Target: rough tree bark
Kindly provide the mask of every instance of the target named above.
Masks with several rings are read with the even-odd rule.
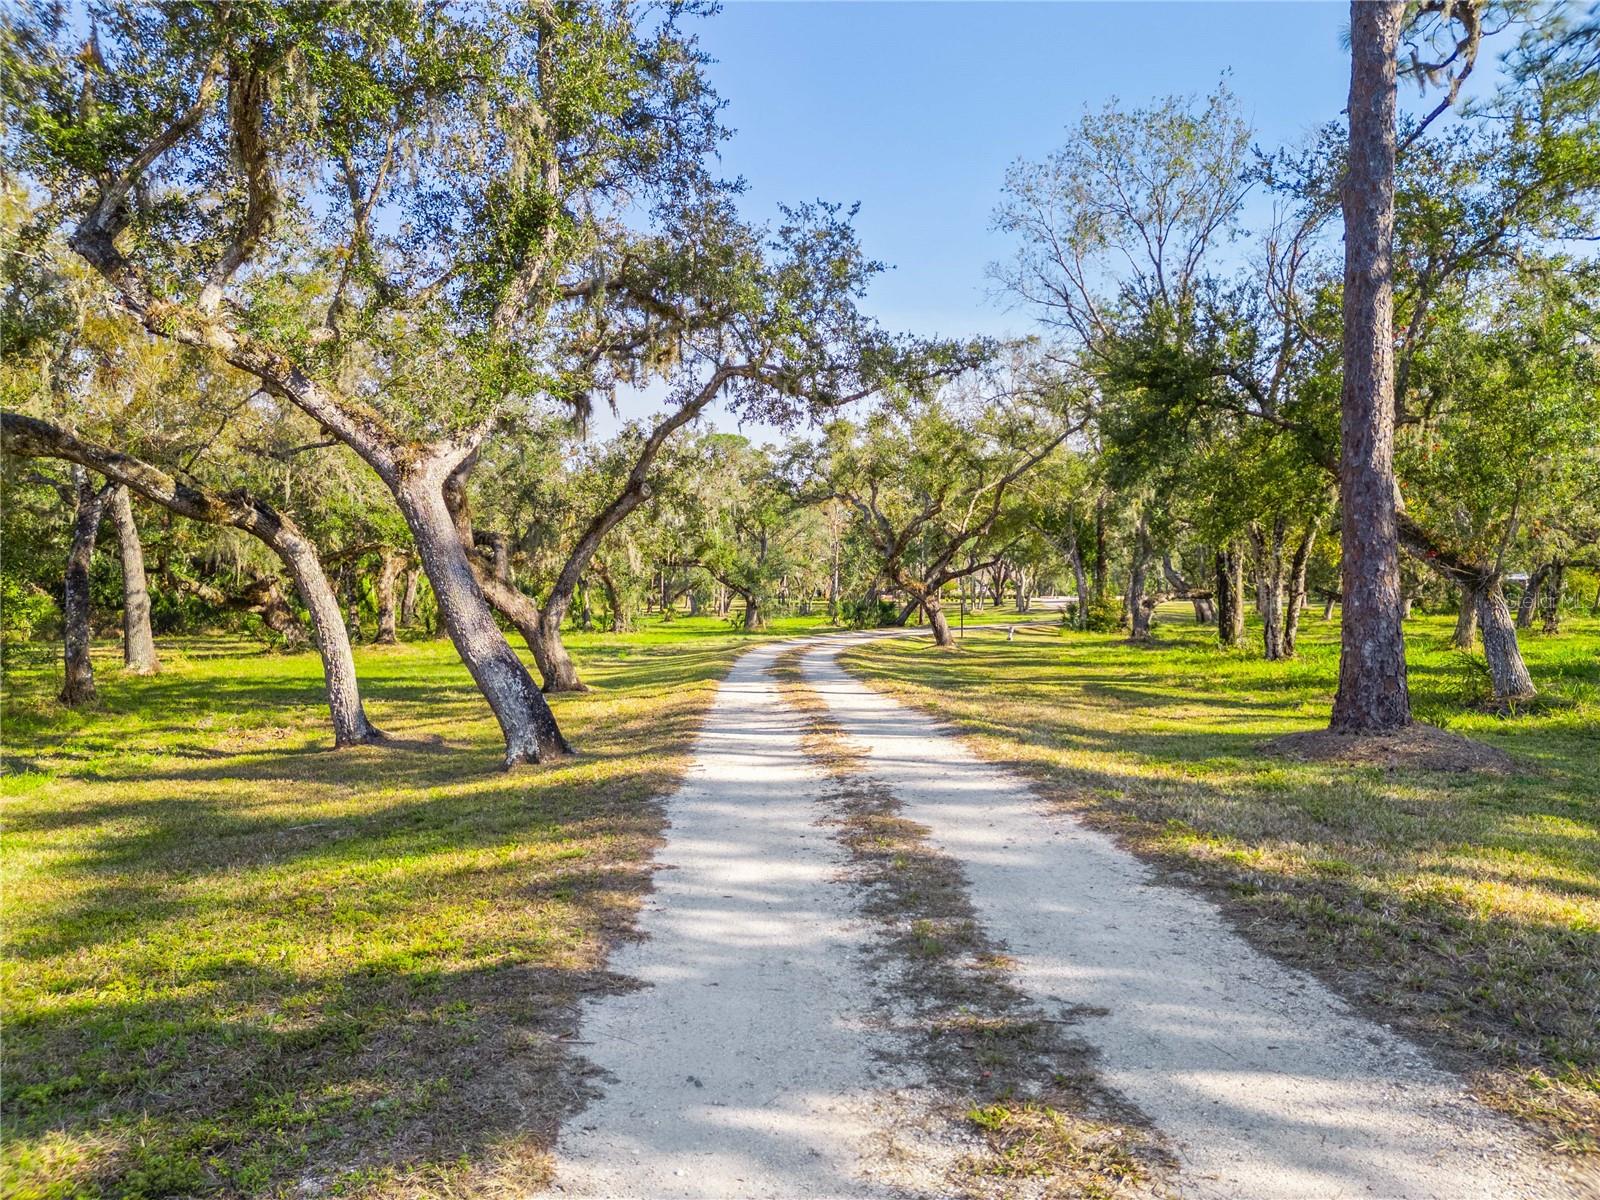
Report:
[[[1219,644],[1224,647],[1236,647],[1242,644],[1244,629],[1243,555],[1237,543],[1229,543],[1217,551],[1215,563],[1217,582],[1218,626]]]
[[[1129,583],[1125,601],[1130,623],[1130,641],[1145,641],[1150,639],[1150,623],[1153,607],[1147,604],[1145,595],[1148,566],[1152,556],[1152,549],[1145,520],[1142,514],[1137,521],[1130,565]]]
[[[1340,477],[1343,612],[1339,685],[1330,722],[1331,729],[1354,734],[1401,730],[1411,722],[1403,630],[1393,453],[1394,449],[1393,257],[1396,79],[1396,51],[1406,6],[1401,0],[1353,0],[1350,20],[1351,66],[1348,163],[1342,191],[1345,237]]]
[[[1459,584],[1460,592],[1460,601],[1458,611],[1458,617],[1452,637],[1452,645],[1459,649],[1470,651],[1473,647],[1478,625],[1478,612],[1481,599],[1481,581],[1463,581]]]
[[[946,649],[954,648],[956,644],[941,604],[935,593],[930,593],[922,607],[928,618],[930,628],[937,646]]]
[[[87,467],[181,516],[205,523],[228,525],[253,535],[270,547],[290,571],[313,623],[322,660],[337,747],[380,740],[384,737],[368,720],[363,710],[350,646],[339,605],[315,549],[290,520],[265,503],[238,492],[226,497],[174,480],[159,469],[134,458],[82,440],[41,420],[0,412],[0,432],[6,452],[28,457],[55,457]]]
[[[376,644],[392,645],[397,643],[397,579],[405,559],[391,550],[386,549],[381,552],[380,567],[376,581],[377,607],[377,630],[375,640]]]
[[[1478,621],[1496,701],[1503,704],[1531,699],[1537,692],[1520,652],[1514,622],[1504,595],[1500,576],[1496,573],[1486,580],[1479,588]]]
[[[123,579],[124,667],[132,673],[146,675],[160,671],[151,625],[151,607],[142,546],[128,490],[124,485],[116,485],[110,500],[110,511],[118,537]]]
[[[608,565],[603,559],[596,557],[594,564],[594,570],[604,593],[610,617],[610,631],[614,633],[624,632],[628,625],[628,619],[619,590],[616,586]]]
[[[346,614],[347,631],[352,643],[360,643],[363,635],[360,620],[360,600],[359,571],[356,563],[348,562],[340,570],[338,576],[338,589],[343,597]]]
[[[406,570],[400,605],[399,621],[403,627],[412,628],[417,624],[421,571],[413,565]]]
[[[418,455],[396,476],[393,489],[435,593],[442,621],[454,646],[495,715],[505,741],[505,766],[541,761],[546,755],[572,753],[546,701],[497,625],[444,492],[448,481],[477,448],[473,443]]]
[[[1284,635],[1284,606],[1285,576],[1283,553],[1286,525],[1285,519],[1280,516],[1274,520],[1269,536],[1256,522],[1251,524],[1249,533],[1257,558],[1257,605],[1262,619],[1264,656],[1268,661],[1277,661],[1287,656]]]
[[[1319,512],[1309,521],[1296,548],[1291,565],[1283,637],[1285,655],[1292,658],[1295,654],[1300,621],[1307,602],[1307,577],[1310,559],[1319,535],[1322,517]]]
[[[95,485],[82,466],[72,467],[72,490],[74,498],[74,525],[63,580],[63,636],[64,682],[59,698],[65,704],[74,705],[92,702],[96,697],[96,686],[90,653],[91,643],[89,576],[99,527],[115,484]]]

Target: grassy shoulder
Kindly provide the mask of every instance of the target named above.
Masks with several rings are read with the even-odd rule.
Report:
[[[5,1196],[14,1197],[331,1194],[416,1196],[536,1185],[558,1120],[584,1098],[583,1065],[570,1049],[580,994],[626,984],[605,973],[607,945],[630,931],[662,820],[657,803],[686,770],[692,738],[720,677],[750,639],[713,620],[680,620],[624,635],[574,635],[570,644],[592,692],[554,698],[558,718],[582,754],[572,761],[504,774],[497,726],[447,641],[357,649],[368,712],[398,743],[331,752],[317,656],[269,654],[236,639],[163,641],[164,673],[147,679],[121,675],[114,647],[97,647],[101,702],[77,712],[55,704],[60,668],[53,646],[8,651],[4,701],[5,1025]],[[808,622],[791,620],[770,632],[795,633]]]
[[[1154,648],[1135,648],[1108,634],[970,631],[957,653],[940,653],[921,641],[881,640],[847,652],[845,665],[869,682],[951,720],[983,755],[1029,774],[1057,799],[1183,879],[1210,890],[1256,944],[1316,971],[1345,995],[1469,1069],[1485,1099],[1541,1127],[1560,1150],[1600,1152],[1600,623],[1575,619],[1561,636],[1525,636],[1523,650],[1545,695],[1515,719],[1476,710],[1485,689],[1479,663],[1448,646],[1452,622],[1433,617],[1408,621],[1408,658],[1416,715],[1505,750],[1518,765],[1510,776],[1292,762],[1258,753],[1266,740],[1325,724],[1337,678],[1337,624],[1308,620],[1298,660],[1266,663],[1257,652],[1221,652],[1184,606],[1165,606]]]

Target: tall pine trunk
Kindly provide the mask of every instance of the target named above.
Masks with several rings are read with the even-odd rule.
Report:
[[[1398,0],[1352,0],[1350,24],[1352,63],[1348,105],[1349,122],[1348,161],[1342,192],[1345,240],[1340,477],[1343,612],[1339,683],[1329,727],[1351,733],[1386,732],[1405,728],[1411,720],[1405,656],[1394,472],[1393,240],[1396,101],[1396,51],[1406,5]]]
[[[89,577],[98,531],[113,485],[96,486],[82,467],[74,466],[71,471],[75,501],[73,533],[63,577],[63,637],[64,683],[59,699],[68,706],[87,703],[96,699],[96,688],[91,656],[91,641]]]
[[[111,495],[110,510],[118,538],[123,580],[124,665],[126,670],[141,675],[153,674],[160,669],[151,626],[151,605],[142,546],[134,516],[129,492],[125,485],[117,485]]]

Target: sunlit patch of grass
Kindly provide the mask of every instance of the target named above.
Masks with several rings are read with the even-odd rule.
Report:
[[[1022,1103],[974,1107],[967,1115],[969,1122],[984,1134],[990,1152],[971,1158],[965,1167],[974,1174],[1016,1179],[1045,1179],[1040,1196],[1100,1200],[1111,1197],[1145,1178],[1141,1160],[1130,1150],[1128,1132],[1121,1128],[1088,1123],[1049,1105]]]
[[[1298,660],[1269,664],[1255,651],[1219,651],[1213,630],[1195,627],[1185,605],[1162,608],[1158,649],[1131,648],[1119,637],[1052,631],[1005,636],[969,629],[961,654],[935,654],[920,642],[883,639],[847,652],[844,663],[869,682],[952,720],[982,754],[1034,776],[1056,800],[1212,893],[1256,944],[1315,970],[1335,986],[1474,1072],[1481,1094],[1542,1127],[1559,1148],[1579,1152],[1600,1145],[1600,749],[1600,620],[1576,618],[1563,635],[1525,637],[1524,652],[1543,695],[1514,718],[1487,712],[1475,703],[1468,657],[1449,647],[1450,620],[1427,616],[1407,623],[1413,708],[1419,718],[1499,747],[1519,764],[1511,776],[1294,762],[1258,753],[1269,739],[1325,725],[1337,679],[1337,625],[1308,614]]]
[[[579,758],[504,774],[496,724],[445,640],[356,650],[368,712],[396,744],[332,752],[316,655],[276,655],[227,637],[162,643],[165,671],[148,679],[122,675],[113,646],[96,647],[101,701],[78,711],[57,705],[58,655],[53,647],[8,647],[4,682],[5,974],[5,1193],[14,1198],[279,1194],[302,1187],[332,1195],[397,1196],[525,1191],[539,1183],[556,1123],[585,1096],[584,1068],[568,1046],[581,993],[629,985],[604,970],[608,944],[629,933],[662,822],[657,800],[683,775],[693,734],[721,675],[748,639],[720,623],[682,621],[621,636],[575,635],[574,652],[594,691],[553,700]]]

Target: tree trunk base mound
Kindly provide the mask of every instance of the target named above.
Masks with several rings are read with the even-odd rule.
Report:
[[[1322,729],[1289,735],[1269,741],[1260,748],[1264,754],[1306,762],[1331,762],[1354,766],[1375,766],[1396,770],[1471,771],[1508,775],[1517,771],[1516,761],[1502,750],[1426,723],[1416,722],[1397,732],[1377,734],[1351,734]]]

